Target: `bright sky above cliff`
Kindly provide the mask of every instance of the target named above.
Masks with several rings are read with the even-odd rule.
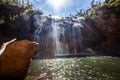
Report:
[[[33,9],[37,9],[42,10],[45,15],[52,14],[50,15],[64,16],[69,16],[70,14],[74,15],[75,13],[81,9],[85,10],[89,8],[90,6],[90,4],[92,0],[31,0],[31,1],[33,5]],[[99,2],[103,2],[105,0],[95,0],[95,3]]]

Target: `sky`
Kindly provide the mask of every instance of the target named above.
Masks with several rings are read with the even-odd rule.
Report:
[[[66,17],[71,15],[75,15],[80,9],[85,10],[89,8],[90,8],[90,4],[92,0],[29,0],[31,1],[33,5],[33,9],[38,10],[43,10],[41,11],[45,14],[43,15],[49,15],[49,14],[57,16]],[[105,0],[94,0],[96,1],[94,2],[99,1],[103,2]]]

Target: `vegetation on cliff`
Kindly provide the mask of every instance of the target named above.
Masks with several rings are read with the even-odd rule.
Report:
[[[13,21],[17,19],[24,13],[28,12],[32,10],[32,5],[29,4],[31,3],[27,3],[26,7],[23,2],[21,5],[20,2],[19,2],[15,0],[8,1],[2,0],[1,0],[0,5],[0,21],[3,22],[6,21],[4,22],[9,22]],[[29,1],[30,0],[28,0],[28,1]],[[3,21],[3,20],[4,20],[5,21]]]
[[[113,13],[118,17],[120,17],[119,13],[120,15],[120,0],[105,0],[105,2],[97,4],[93,6],[91,6],[91,8],[86,11],[84,15],[86,17],[92,17],[90,18],[94,19],[98,16],[100,16],[104,18],[105,19],[110,17],[108,16],[112,13]]]
[[[29,15],[33,13],[32,6],[33,5],[29,3],[29,0],[27,0],[27,3],[25,3],[25,0],[8,0],[10,1],[5,0],[1,0],[0,3],[0,44],[2,44],[2,43],[7,41],[11,39],[16,37],[16,39],[19,34],[20,29],[22,28],[26,28],[24,20],[23,15],[28,14],[29,14]],[[20,2],[21,1],[23,2]]]
[[[109,14],[113,13],[118,17],[120,17],[119,13],[120,15],[120,0],[105,0],[105,2],[96,2],[96,4],[94,0],[92,0],[91,3],[91,8],[87,9],[86,11],[82,10],[82,9],[78,11],[75,15],[77,17],[81,17],[81,16],[85,17],[89,17],[93,19],[94,19],[98,16],[100,16],[104,18],[104,19],[109,18]]]

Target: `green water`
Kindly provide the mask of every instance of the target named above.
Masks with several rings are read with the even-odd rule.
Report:
[[[39,60],[33,60],[31,64],[29,69],[28,74],[25,80],[120,80],[120,58],[110,57],[89,57],[85,58],[63,58],[55,59]]]

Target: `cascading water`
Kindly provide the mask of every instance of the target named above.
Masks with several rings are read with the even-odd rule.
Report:
[[[35,57],[38,58],[53,58],[55,55],[60,54],[76,54],[80,53],[81,46],[82,44],[82,40],[81,27],[78,25],[74,25],[74,23],[69,21],[62,23],[62,25],[58,25],[61,23],[58,23],[63,21],[60,21],[58,22],[57,18],[53,18],[52,16],[45,16],[43,17],[39,16],[39,20],[37,17],[36,21],[39,25],[40,24],[37,28],[34,33],[34,41],[38,42],[39,44],[39,45],[36,51]],[[37,21],[38,20],[40,21]]]
[[[57,23],[55,17],[52,21],[53,32],[52,36],[53,34],[55,41],[56,45],[56,49],[55,54],[59,53],[59,41],[57,28]]]
[[[66,45],[65,43],[64,48],[62,47],[64,43],[60,42],[60,34],[62,31],[63,35],[64,38],[64,29],[59,26],[58,18],[59,19],[58,17],[52,17],[53,21],[52,22],[53,32],[52,36],[53,35],[55,40],[56,46],[56,48],[55,55],[67,53],[67,51],[65,51],[66,47],[65,45]]]

